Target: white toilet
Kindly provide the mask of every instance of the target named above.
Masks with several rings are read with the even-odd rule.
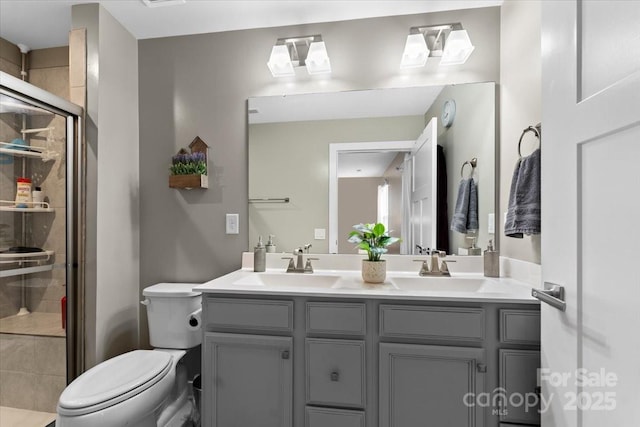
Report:
[[[57,408],[56,427],[117,427],[124,426],[147,427],[174,427],[188,425],[196,413],[188,382],[186,368],[181,361],[187,350],[201,344],[200,318],[201,314],[201,293],[192,291],[193,284],[175,283],[162,283],[145,288],[142,293],[146,298],[141,302],[147,308],[150,342],[155,350],[135,350],[110,359],[88,370],[73,381],[61,394]]]

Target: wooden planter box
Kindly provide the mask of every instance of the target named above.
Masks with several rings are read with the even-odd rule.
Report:
[[[208,175],[169,175],[169,187],[172,188],[185,189],[200,188],[204,189],[208,188]]]

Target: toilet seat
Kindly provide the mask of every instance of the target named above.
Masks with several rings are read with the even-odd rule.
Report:
[[[113,358],[101,363],[82,374],[67,387],[60,397],[58,405],[58,413],[62,415],[77,416],[91,413],[109,407],[126,400],[148,389],[165,377],[172,369],[172,363],[173,357],[169,353],[150,350],[135,350]]]

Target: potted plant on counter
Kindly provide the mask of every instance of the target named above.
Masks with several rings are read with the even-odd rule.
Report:
[[[353,225],[354,230],[349,235],[348,241],[352,243],[356,243],[358,248],[367,252],[368,258],[362,262],[362,277],[365,282],[372,283],[383,283],[386,277],[386,261],[381,259],[381,256],[388,251],[386,247],[401,240],[395,237],[391,237],[386,230],[384,224],[380,223],[372,224],[361,224]]]

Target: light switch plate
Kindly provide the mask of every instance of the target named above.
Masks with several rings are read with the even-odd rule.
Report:
[[[322,228],[316,228],[318,229],[314,229],[314,239],[317,240],[322,240],[326,239],[326,229]]]
[[[226,234],[239,234],[239,214],[226,214]]]

